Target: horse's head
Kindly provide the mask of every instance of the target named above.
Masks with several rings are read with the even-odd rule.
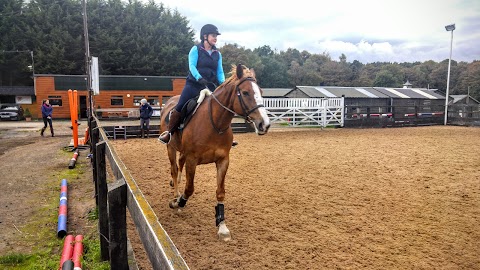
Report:
[[[232,67],[232,75],[229,79],[234,83],[234,87],[235,95],[239,98],[235,98],[233,109],[237,114],[243,117],[248,121],[254,124],[255,130],[258,135],[263,135],[267,133],[270,126],[270,121],[265,108],[264,107],[262,95],[263,92],[257,84],[254,71],[240,64],[235,67]]]

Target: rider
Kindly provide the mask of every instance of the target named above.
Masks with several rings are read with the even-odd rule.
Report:
[[[189,69],[189,73],[187,77],[186,82],[177,105],[170,115],[170,120],[168,124],[168,129],[160,135],[159,139],[162,143],[167,144],[170,142],[171,136],[175,131],[180,123],[180,113],[184,105],[188,100],[197,96],[202,89],[209,88],[212,92],[216,86],[219,85],[225,81],[225,76],[222,64],[222,55],[217,49],[215,45],[217,42],[217,36],[220,35],[217,26],[210,24],[206,24],[201,28],[200,35],[201,42],[191,48],[188,58]]]

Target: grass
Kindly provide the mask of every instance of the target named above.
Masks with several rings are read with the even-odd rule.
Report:
[[[19,245],[31,247],[31,251],[27,253],[18,253],[16,252],[0,256],[0,269],[10,270],[23,269],[21,270],[58,269],[64,242],[64,239],[59,239],[56,235],[56,230],[58,219],[58,212],[59,192],[61,179],[67,179],[69,185],[79,180],[78,176],[87,172],[87,164],[77,163],[75,169],[68,169],[67,166],[58,169],[49,177],[49,181],[37,191],[36,198],[43,198],[42,202],[35,202],[36,205],[41,205],[34,215],[29,219],[29,223],[22,227],[21,230],[23,237],[18,237]],[[83,247],[82,269],[110,269],[109,263],[100,261],[100,245],[98,233],[95,226],[87,226],[87,231],[81,232],[84,236]],[[98,216],[96,208],[91,210],[87,218],[90,222],[94,223],[98,221]],[[72,152],[62,151],[61,155],[65,156],[67,161],[71,158]]]

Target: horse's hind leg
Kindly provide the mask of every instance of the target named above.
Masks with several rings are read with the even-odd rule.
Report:
[[[179,161],[179,170],[177,180],[178,178],[178,183],[180,183],[182,178],[182,173],[186,160],[186,158],[184,154],[180,154]]]
[[[169,159],[171,166],[171,174],[172,180],[170,181],[170,185],[173,186],[174,190],[174,195],[175,197],[179,196],[178,185],[179,169],[177,165],[176,156],[176,149],[172,147],[167,145],[167,150]]]
[[[225,223],[224,209],[225,189],[225,179],[229,164],[229,158],[228,156],[216,162],[217,172],[217,190],[216,188],[217,205],[215,208],[216,213],[215,215],[216,221],[216,225],[218,228],[217,234],[220,240],[227,241],[231,240],[231,236],[230,232]]]

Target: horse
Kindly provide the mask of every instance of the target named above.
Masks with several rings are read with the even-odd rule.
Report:
[[[180,210],[184,208],[187,201],[194,191],[194,180],[197,165],[215,163],[217,172],[216,177],[217,181],[216,194],[217,204],[215,208],[215,215],[218,239],[225,241],[231,240],[231,234],[225,223],[224,207],[225,191],[225,179],[229,165],[229,154],[231,149],[233,138],[231,123],[234,116],[241,117],[254,126],[256,134],[261,135],[267,134],[270,125],[270,121],[263,103],[262,90],[257,84],[254,70],[240,64],[236,66],[232,65],[232,75],[212,92],[197,107],[193,115],[186,126],[181,130],[176,130],[172,136],[171,140],[167,145],[167,149],[170,165],[172,180],[169,184],[173,186],[175,199],[169,203],[170,208]],[[161,112],[160,119],[161,132],[167,130],[169,112],[175,108],[180,96],[176,95],[168,100]],[[184,191],[180,194],[178,185],[181,180],[182,172],[184,165],[186,172],[186,179]],[[180,153],[177,166],[177,152]]]

